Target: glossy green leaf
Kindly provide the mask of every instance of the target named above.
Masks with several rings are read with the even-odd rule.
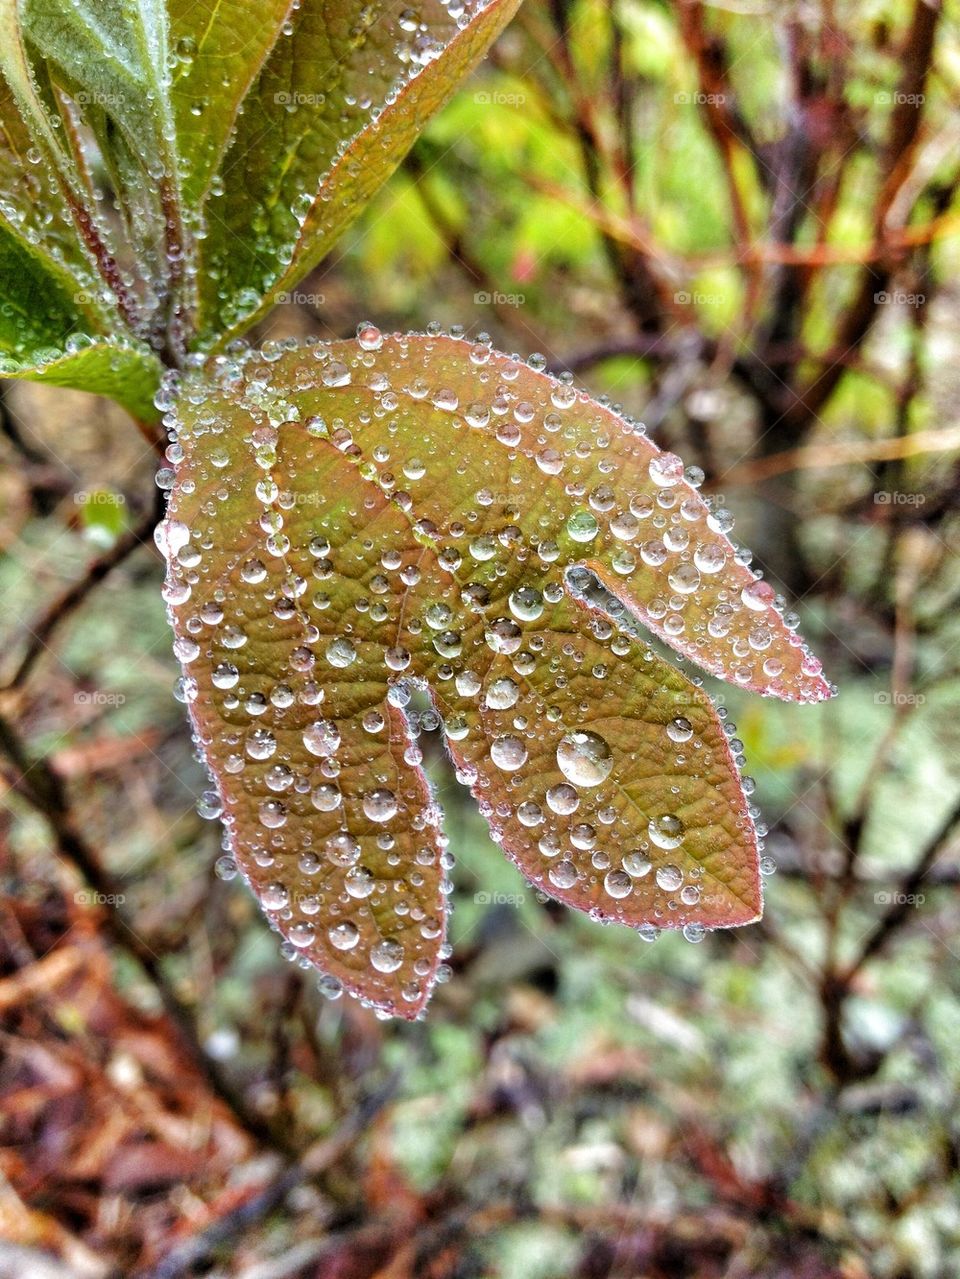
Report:
[[[17,296],[17,270],[6,269],[12,252],[0,247],[0,297],[30,317],[17,331],[9,373],[26,376],[37,358],[64,351],[68,336],[137,343],[178,364],[190,348],[222,347],[314,266],[400,161],[428,119],[475,64],[512,14],[519,0],[451,6],[432,0],[407,9],[353,0],[262,0],[0,0],[0,176],[9,186],[0,203],[0,235],[24,246],[29,254],[23,296]],[[70,362],[61,373],[82,375],[88,366]]]
[[[120,280],[99,215],[93,206],[69,146],[76,120],[57,114],[48,66],[41,64],[42,77],[28,60],[24,26],[35,12],[26,5],[18,12],[9,0],[0,3],[0,70],[0,179],[4,188],[0,207],[0,374],[50,382],[111,396],[144,421],[157,416],[152,401],[163,368],[149,347],[125,322],[112,284]],[[116,272],[113,280],[99,269],[109,260]],[[42,25],[32,34],[43,35]]]
[[[484,8],[467,8],[457,22],[439,0],[424,0],[411,8],[358,0],[336,5],[327,0],[305,0],[286,22],[289,32],[278,39],[245,100],[219,171],[220,182],[203,211],[206,233],[199,251],[200,327],[202,345],[223,345],[224,336],[248,327],[277,293],[293,287],[322,257],[402,159],[424,125],[483,54],[517,7],[517,0],[493,0]]]
[[[722,519],[684,478],[680,459],[660,452],[638,429],[567,384],[480,345],[442,336],[388,338],[364,325],[356,342],[269,349],[216,358],[186,380],[169,420],[177,430],[175,483],[159,541],[168,561],[166,591],[184,672],[182,690],[217,790],[204,800],[211,814],[222,808],[233,856],[286,942],[347,989],[389,1012],[412,1017],[425,1005],[443,955],[447,853],[438,808],[424,780],[410,697],[421,688],[438,712],[460,780],[470,785],[497,841],[537,888],[598,918],[640,928],[683,927],[694,940],[703,929],[747,923],[762,911],[756,834],[721,719],[702,688],[651,651],[644,627],[714,674],[784,700],[816,701],[830,694],[816,661],[784,621],[768,587],[736,558]]]
[[[6,238],[19,241],[33,258],[45,261],[49,273],[71,292],[80,287],[92,291],[94,276],[91,263],[72,220],[64,194],[55,174],[43,160],[42,139],[31,134],[10,84],[0,76],[0,225]],[[14,61],[15,47],[8,43],[0,63],[7,69]],[[4,281],[0,288],[0,297],[6,300],[11,296],[13,281]],[[10,39],[6,28],[0,26],[0,39]]]
[[[130,340],[76,336],[67,340],[64,349],[37,353],[28,364],[0,356],[0,376],[17,378],[81,390],[111,398],[121,405],[139,422],[150,423],[158,419],[154,399],[162,370],[154,355],[146,348]]]
[[[198,3],[194,0],[168,0],[169,38],[173,66],[170,94],[176,123],[184,202],[191,209],[202,208],[231,139],[239,109],[277,42],[289,38],[282,33],[292,9],[290,0],[222,0],[218,3]]]

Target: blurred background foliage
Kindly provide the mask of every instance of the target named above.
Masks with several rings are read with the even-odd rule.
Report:
[[[960,370],[960,30],[956,3],[591,0],[528,0],[514,24],[335,252],[268,320],[261,335],[345,336],[366,316],[388,329],[458,324],[525,355],[535,351],[646,421],[656,439],[698,465],[770,578],[787,588],[841,696],[821,708],[779,707],[712,685],[744,744],[773,859],[764,924],[691,944],[667,934],[651,945],[540,902],[498,852],[431,736],[424,738],[457,860],[452,976],[418,1026],[385,1024],[350,1001],[326,1002],[310,977],[289,966],[243,885],[216,878],[220,831],[195,813],[205,780],[171,689],[175,674],[149,531],[155,511],[152,455],[119,408],[73,393],[19,383],[5,387],[0,488],[2,787],[0,823],[0,1274],[377,1279],[947,1279],[960,1273],[960,911],[958,907]],[[24,796],[23,777],[45,796],[44,816]]]

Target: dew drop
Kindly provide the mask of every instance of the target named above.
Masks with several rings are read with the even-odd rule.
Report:
[[[604,888],[607,894],[615,899],[624,899],[632,892],[633,883],[629,874],[622,870],[611,870],[604,878]]]
[[[648,824],[648,834],[652,842],[659,848],[667,850],[678,848],[683,841],[685,829],[680,818],[672,814],[666,814],[658,818],[651,819]]]
[[[569,889],[576,883],[578,875],[575,865],[571,861],[564,859],[551,866],[548,873],[551,883],[560,888]]]
[[[266,885],[261,894],[261,901],[265,908],[272,911],[286,909],[290,900],[290,895],[286,886],[277,882]]]
[[[354,866],[347,873],[344,880],[344,885],[347,892],[354,899],[362,900],[372,895],[376,886],[376,882],[372,873],[363,866]]]
[[[667,726],[667,734],[671,741],[679,744],[687,741],[692,737],[693,731],[690,721],[684,717],[676,717]]]
[[[549,807],[555,814],[563,816],[572,814],[578,808],[580,801],[579,794],[574,786],[564,783],[560,783],[550,788],[546,793],[546,800]]]
[[[490,709],[499,710],[509,709],[516,704],[519,694],[519,687],[513,679],[506,677],[494,681],[487,690],[485,696],[486,704]]]
[[[339,730],[334,722],[329,720],[319,720],[309,725],[303,732],[302,736],[303,744],[310,753],[319,757],[328,757],[336,753],[340,745],[341,739]]]
[[[322,783],[313,789],[311,793],[311,802],[318,811],[325,812],[335,811],[340,805],[342,801],[342,795],[337,787],[329,783]]]
[[[542,615],[544,608],[543,597],[539,591],[531,587],[521,587],[511,593],[508,601],[510,610],[519,621],[534,621]]]
[[[287,822],[287,814],[285,806],[279,801],[271,800],[262,802],[259,806],[258,814],[261,824],[270,829],[276,829],[281,827]]]
[[[323,846],[327,857],[332,863],[341,867],[350,867],[355,865],[359,859],[361,853],[359,842],[348,833],[341,831],[330,837]]]
[[[328,937],[332,946],[336,949],[342,951],[348,951],[354,949],[359,941],[360,933],[356,925],[351,921],[347,920],[339,922],[328,929]]]
[[[684,479],[684,466],[681,458],[674,453],[662,453],[651,459],[648,468],[650,479],[659,487],[674,487]]]
[[[677,865],[669,864],[658,868],[656,872],[656,882],[661,889],[670,892],[676,891],[683,884],[683,874]]]
[[[623,856],[622,861],[623,870],[634,879],[646,876],[652,868],[652,864],[643,851],[634,849]]]
[[[326,650],[326,658],[331,666],[342,669],[351,665],[357,658],[357,650],[351,641],[344,637],[336,637]]]
[[[577,511],[569,517],[566,527],[569,535],[576,543],[588,543],[596,537],[599,530],[599,525],[595,517],[588,511]]]
[[[396,971],[401,966],[404,956],[404,949],[400,942],[392,938],[386,938],[373,945],[370,954],[371,962],[374,968],[381,973],[388,974]]]
[[[378,788],[366,794],[363,798],[363,811],[370,820],[380,823],[389,821],[397,812],[397,803],[395,795],[391,790],[384,788]]]
[[[511,735],[507,735],[495,739],[490,748],[490,756],[494,764],[503,771],[514,771],[522,766],[526,762],[528,755],[527,749],[523,741],[518,737]]]
[[[287,935],[290,942],[295,946],[302,949],[310,946],[315,939],[315,926],[311,923],[298,921],[289,928]]]
[[[581,730],[566,734],[559,743],[556,754],[558,767],[567,779],[576,786],[592,787],[599,786],[611,773],[614,763],[612,752],[607,742],[596,733]]]

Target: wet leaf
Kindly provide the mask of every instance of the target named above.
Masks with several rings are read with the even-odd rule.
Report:
[[[395,168],[429,118],[443,104],[507,22],[519,0],[449,5],[432,0],[405,7],[372,0],[80,0],[0,0],[0,350],[9,356],[2,373],[27,377],[53,360],[63,384],[106,391],[144,416],[140,396],[123,388],[123,373],[104,384],[102,363],[68,358],[70,339],[138,348],[140,371],[160,380],[160,359],[176,365],[189,349],[223,347],[309,272]],[[98,386],[86,380],[96,366]]]
[[[63,349],[54,347],[35,350],[29,360],[22,362],[0,355],[0,375],[79,389],[113,398],[141,422],[152,422],[158,417],[153,401],[161,371],[160,365],[149,350],[130,340],[99,338],[73,335],[66,338]]]
[[[176,402],[175,483],[159,540],[169,563],[166,591],[184,670],[182,689],[217,790],[203,800],[209,816],[222,810],[233,856],[288,945],[351,991],[385,1010],[411,1017],[424,1007],[442,960],[448,861],[438,810],[422,773],[418,726],[410,698],[426,690],[461,780],[471,786],[496,840],[537,888],[596,917],[641,928],[682,927],[693,941],[707,928],[749,923],[761,913],[757,839],[724,725],[703,689],[652,651],[644,627],[713,674],[784,700],[816,701],[830,694],[819,667],[725,535],[726,523],[684,478],[680,459],[660,452],[638,429],[567,384],[480,345],[444,336],[383,337],[367,324],[354,342],[264,349],[214,359],[187,379]]]
[[[78,203],[79,179],[52,130],[17,35],[8,5],[0,5],[0,112],[0,371],[4,376],[44,378],[66,385],[84,385],[95,372],[96,390],[112,395],[140,415],[155,416],[150,399],[160,375],[160,365],[128,334],[121,343],[113,343],[109,358],[78,357],[76,335],[105,334],[121,326],[71,212],[71,199]],[[131,369],[152,363],[152,374],[146,396],[142,395],[143,374],[134,373],[134,386],[126,385]]]
[[[327,0],[306,0],[286,21],[247,93],[219,169],[219,189],[210,196],[205,215],[207,234],[200,247],[200,344],[224,346],[224,336],[247,328],[282,291],[291,289],[323,256],[402,159],[426,123],[481,57],[516,9],[519,0],[491,0],[484,9],[470,4],[456,21],[440,0],[422,0],[408,7],[360,0],[334,4]],[[218,50],[211,40],[209,74],[220,74]],[[247,66],[234,72],[236,79],[250,72]]]

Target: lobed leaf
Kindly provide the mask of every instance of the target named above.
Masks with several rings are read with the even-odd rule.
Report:
[[[641,625],[717,676],[786,700],[816,701],[830,694],[819,667],[728,539],[723,522],[684,477],[679,459],[663,453],[634,425],[567,384],[480,344],[443,336],[383,337],[364,325],[356,342],[266,348],[213,358],[183,381],[173,412],[175,480],[159,540],[168,560],[166,591],[184,672],[182,691],[217,789],[208,809],[222,809],[233,856],[288,945],[348,989],[384,1010],[412,1018],[424,1007],[443,958],[447,856],[439,812],[422,772],[410,697],[424,689],[441,719],[450,754],[505,852],[537,888],[600,919],[642,928],[684,927],[688,936],[757,919],[762,908],[756,834],[722,720],[701,687],[652,652]]]

